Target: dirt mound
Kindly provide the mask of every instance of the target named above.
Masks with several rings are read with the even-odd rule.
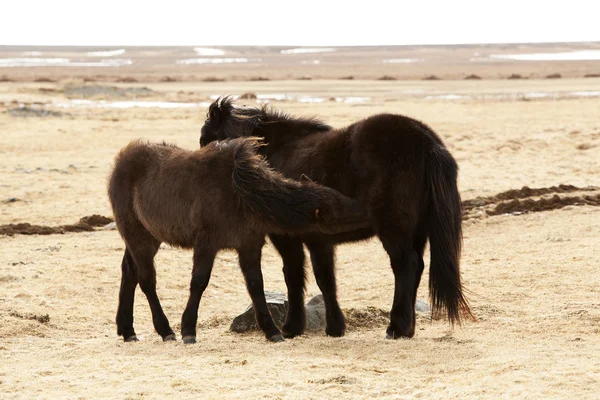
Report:
[[[245,92],[247,93],[243,93],[239,98],[245,100],[253,100],[257,99],[257,95],[255,93],[251,92]]]
[[[137,83],[138,81],[138,80],[132,77],[123,77],[116,79],[116,82],[121,83]]]
[[[42,108],[23,106],[22,107],[10,108],[4,112],[14,117],[62,117],[70,114],[61,112],[53,111]]]
[[[49,314],[45,314],[23,313],[12,311],[14,312],[10,312],[10,316],[17,318],[30,320],[34,320],[40,323],[45,324],[49,322],[50,320]]]
[[[548,75],[544,78],[549,79],[558,79],[562,78],[562,75],[558,73],[556,73]]]
[[[27,223],[9,224],[0,226],[0,235],[4,235],[11,236],[19,234],[24,235],[40,235],[63,234],[66,232],[87,232],[94,231],[96,227],[101,227],[114,221],[111,218],[98,215],[92,215],[81,218],[77,223],[73,224],[62,225],[54,227],[38,225],[34,225]]]
[[[562,208],[571,205],[587,205],[600,206],[600,194],[593,196],[576,196],[562,197],[555,195],[549,199],[544,199],[544,198],[537,200],[529,199],[521,200],[515,199],[508,202],[504,202],[497,205],[494,210],[487,211],[488,215],[496,215],[513,213],[536,212]]]
[[[508,76],[507,79],[511,80],[518,79],[524,79],[524,77],[519,74],[512,74]]]
[[[392,76],[388,75],[384,75],[380,77],[376,80],[388,81],[392,81],[396,80],[396,78]]]
[[[209,76],[202,79],[203,82],[224,82],[225,80],[224,78],[214,77],[213,76]]]
[[[8,224],[0,226],[0,235],[5,235],[12,236],[18,234],[31,235],[35,234],[42,235],[47,235],[59,233],[63,233],[58,231],[57,232],[57,228],[45,226],[36,225],[32,225],[28,223],[20,223],[16,224]]]
[[[38,89],[39,92],[45,94],[52,93],[56,93],[57,91],[57,90],[53,88],[48,88],[42,87]]]
[[[114,219],[96,214],[92,214],[94,215],[84,217],[80,219],[79,223],[84,224],[86,224],[94,227],[98,227],[106,225],[114,221],[112,220]]]
[[[474,74],[469,74],[471,75],[468,75],[463,79],[468,80],[479,80],[483,79],[479,76]]]
[[[463,201],[463,219],[467,220],[475,218],[505,214],[520,214],[530,212],[536,212],[562,208],[569,205],[579,206],[584,205],[600,206],[600,194],[592,195],[587,194],[586,192],[594,192],[600,190],[600,188],[591,186],[581,188],[571,185],[560,185],[546,188],[530,188],[526,186],[518,190],[511,190],[499,193],[497,195],[485,197],[479,197],[469,200]],[[545,196],[553,194],[552,198],[542,198],[536,199],[531,197]],[[560,196],[558,195],[580,193],[575,195]]]
[[[51,318],[49,314],[41,312],[23,312],[12,309],[4,309],[0,311],[0,315],[3,315],[3,323],[0,327],[0,338],[6,338],[23,337],[27,336],[32,337],[47,337],[51,329],[57,328],[50,322]]]
[[[441,78],[440,78],[435,75],[430,75],[425,77],[424,76],[423,80],[441,80]]]
[[[34,80],[34,82],[39,83],[55,83],[56,81],[56,80],[51,78],[45,77],[39,77]]]
[[[462,201],[463,207],[466,210],[491,204],[506,200],[521,199],[527,198],[535,196],[540,196],[555,193],[569,193],[587,191],[596,191],[600,188],[591,186],[581,188],[571,185],[562,185],[545,188],[531,188],[524,186],[520,189],[515,189],[502,192],[492,196],[484,197],[478,197],[474,199]]]
[[[146,87],[123,88],[114,86],[90,85],[76,85],[74,86],[68,86],[64,88],[64,94],[70,98],[115,98],[131,98],[139,96],[150,96],[157,93]]]
[[[389,311],[388,311],[375,307],[370,306],[364,309],[354,309],[354,308],[343,310],[346,317],[346,322],[349,327],[358,328],[367,328],[387,325],[389,321]]]
[[[173,77],[169,76],[164,76],[158,81],[163,82],[177,82],[177,79]]]
[[[597,146],[595,144],[587,143],[583,143],[575,147],[579,150],[588,150]]]
[[[310,379],[306,382],[313,384],[330,385],[330,384],[335,385],[340,385],[355,384],[357,379],[349,377],[345,375],[339,375],[329,378],[314,379]]]

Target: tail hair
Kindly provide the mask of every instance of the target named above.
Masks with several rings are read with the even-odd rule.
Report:
[[[460,324],[463,317],[473,317],[468,301],[465,297],[460,272],[460,258],[462,247],[462,206],[457,184],[458,167],[455,160],[445,148],[439,146],[434,148],[429,158],[427,171],[429,188],[431,195],[431,205],[429,219],[430,245],[431,257],[429,286],[432,308],[432,315],[438,316],[446,312],[451,325]]]
[[[264,158],[257,153],[262,144],[259,138],[244,138],[232,139],[234,150],[234,158],[232,178],[233,188],[241,203],[272,228],[288,231],[302,231],[307,229],[319,219],[319,204],[325,203],[331,200],[310,186],[319,187],[315,184],[304,184],[284,177],[270,168]]]

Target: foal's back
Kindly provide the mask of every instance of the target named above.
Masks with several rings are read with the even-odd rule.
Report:
[[[134,217],[159,241],[183,247],[192,247],[196,239],[205,230],[217,235],[221,231],[231,230],[235,220],[241,217],[230,182],[233,165],[234,149],[230,146],[217,143],[197,151],[190,151],[166,144],[155,144],[135,141],[122,150],[117,157],[113,174],[110,179],[109,192],[115,211],[117,226]]]

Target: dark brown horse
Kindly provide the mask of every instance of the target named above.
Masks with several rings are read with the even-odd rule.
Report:
[[[337,300],[334,267],[334,248],[336,243],[364,239],[374,235],[378,236],[390,258],[395,280],[394,296],[387,333],[387,338],[412,337],[415,331],[415,300],[424,266],[423,255],[426,243],[429,238],[431,253],[429,289],[434,316],[445,310],[451,323],[460,322],[461,316],[471,314],[463,292],[459,267],[462,238],[461,227],[462,221],[460,196],[457,187],[457,164],[436,133],[423,123],[401,115],[387,114],[375,115],[340,129],[334,129],[316,119],[294,117],[267,107],[257,108],[235,107],[229,97],[215,101],[209,108],[207,119],[201,131],[200,144],[204,146],[214,140],[248,136],[260,136],[268,145],[262,150],[271,166],[289,178],[298,179],[304,176],[360,201],[369,218],[371,228],[352,231],[332,237],[305,235],[300,238],[283,235],[271,235],[272,242],[283,258],[285,278],[288,286],[289,311],[282,329],[285,338],[303,333],[305,322],[303,302],[304,290],[304,258],[302,241],[309,249],[316,280],[324,296],[328,336],[342,336],[345,331],[345,321]]]
[[[237,250],[241,269],[256,312],[257,323],[270,341],[284,340],[272,320],[265,300],[260,262],[265,233],[294,234],[315,231],[334,233],[339,229],[354,229],[368,224],[359,204],[331,189],[312,183],[301,183],[284,178],[269,168],[265,160],[257,154],[258,142],[254,137],[214,143],[198,151],[189,151],[167,144],[147,144],[137,141],[131,143],[117,155],[114,169],[110,178],[108,192],[117,227],[126,245],[122,266],[122,276],[116,321],[118,334],[128,341],[137,341],[133,325],[133,306],[135,289],[138,283],[148,300],[151,309],[154,327],[164,340],[175,340],[175,335],[162,309],[157,295],[154,257],[162,242],[181,247],[194,249],[190,296],[182,318],[181,333],[185,343],[195,343],[197,315],[200,299],[208,284],[215,256],[220,249],[229,248]]]

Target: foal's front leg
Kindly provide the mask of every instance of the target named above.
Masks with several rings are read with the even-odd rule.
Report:
[[[183,343],[190,344],[196,343],[196,329],[199,305],[202,296],[204,291],[208,285],[217,251],[213,249],[209,249],[204,246],[197,245],[194,249],[192,277],[190,285],[190,296],[186,307],[182,317],[182,321],[181,326]]]
[[[238,249],[240,267],[243,273],[248,291],[252,301],[256,316],[257,323],[269,341],[275,342],[279,342],[284,340],[279,330],[274,323],[267,306],[264,290],[263,279],[261,269],[261,251],[263,243],[261,238],[260,244],[248,245]]]

